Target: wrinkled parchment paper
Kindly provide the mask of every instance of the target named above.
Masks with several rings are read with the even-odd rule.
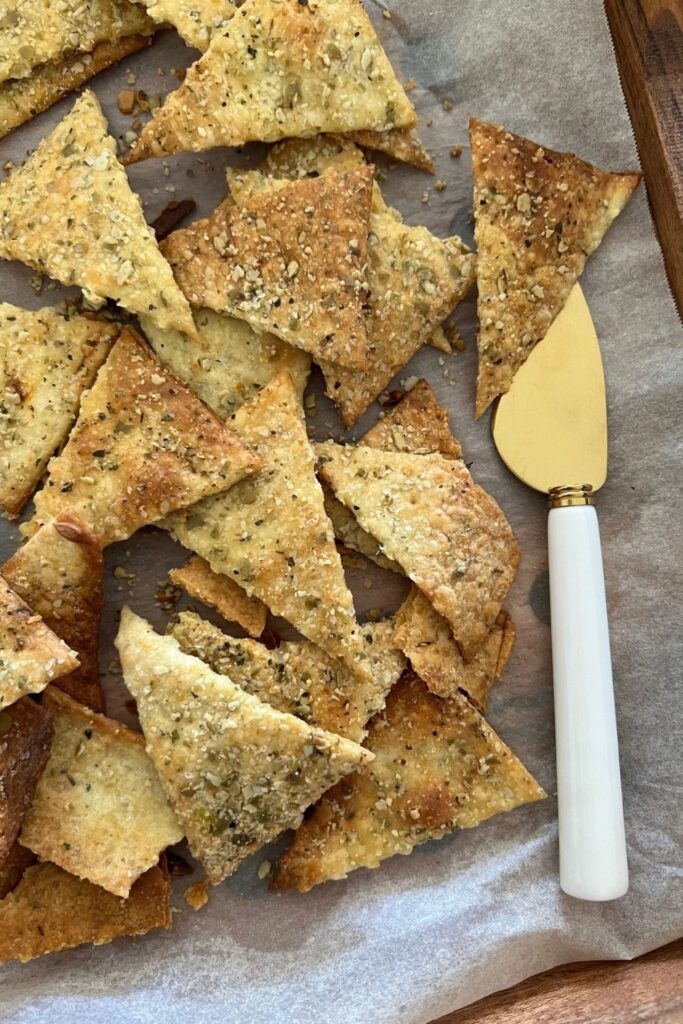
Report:
[[[252,857],[231,880],[212,891],[209,905],[198,914],[185,906],[180,893],[198,874],[177,884],[174,931],[71,952],[0,972],[0,1019],[15,1022],[150,1022],[165,1019],[248,1024],[312,1021],[328,1024],[418,1024],[559,963],[586,959],[632,957],[683,934],[681,863],[681,646],[681,435],[683,342],[642,187],[585,271],[584,285],[602,344],[609,396],[610,476],[599,502],[610,611],[631,876],[629,896],[613,904],[593,905],[562,896],[558,886],[556,798],[499,817],[481,826],[304,895],[269,895],[256,870],[271,850]],[[410,223],[425,223],[439,235],[454,231],[471,238],[471,190],[466,125],[470,114],[494,120],[551,146],[571,149],[607,168],[632,169],[637,161],[601,6],[596,0],[440,0],[390,0],[391,22],[372,4],[377,27],[404,80],[413,78],[424,138],[448,187],[438,192],[431,177],[403,169],[390,174],[384,190]],[[474,424],[474,310],[471,301],[456,317],[468,341],[467,352],[447,357],[425,348],[398,379],[425,374],[448,409],[476,478],[498,498],[519,536],[524,559],[509,602],[519,641],[503,682],[494,693],[488,718],[552,795],[555,788],[544,502],[510,477],[496,457],[485,420]],[[186,555],[164,535],[149,529],[107,553],[109,604],[102,664],[111,694],[110,713],[126,718],[123,687],[111,663],[116,611],[124,599],[161,626],[168,620],[153,598],[167,566],[183,564]],[[130,174],[152,220],[171,198],[194,197],[206,213],[224,193],[223,168],[236,154],[217,150],[201,160],[187,156],[135,166]],[[94,81],[116,134],[128,127],[114,102],[131,69],[149,94],[168,91],[175,83],[168,70],[188,63],[193,55],[168,31],[155,46]],[[404,593],[400,580],[377,569],[349,572],[361,616],[373,608],[393,609]],[[19,161],[69,108],[69,99],[0,144],[1,159]],[[33,293],[26,268],[1,265],[2,298],[34,307],[53,303],[62,292]],[[320,399],[316,435],[339,434],[339,422],[331,406]],[[16,530],[3,522],[0,555],[7,556],[16,544]],[[116,565],[138,574],[134,588],[112,575]],[[448,155],[454,145],[465,147],[460,160]],[[364,417],[363,429],[378,415],[376,407]]]

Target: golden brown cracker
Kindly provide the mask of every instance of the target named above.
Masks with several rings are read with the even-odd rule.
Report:
[[[116,156],[116,142],[108,133],[108,127],[96,96],[89,90],[80,97],[62,121],[6,180],[0,182],[0,258],[19,260],[67,285],[79,285],[88,299],[97,304],[111,298],[131,313],[148,315],[161,329],[175,328],[194,336],[196,331],[188,303],[176,285],[170,268],[160,253],[153,231],[145,221],[140,199],[132,190],[124,170]]]
[[[490,688],[501,677],[515,642],[515,628],[509,614],[504,611],[500,613],[483,644],[469,663],[464,660],[455,640],[449,623],[435,610],[421,591],[415,587],[395,615],[396,626],[393,641],[409,660],[414,670],[427,685],[432,692],[442,697],[451,697],[463,691],[480,711],[486,712]]]
[[[216,609],[228,621],[237,623],[252,637],[259,637],[266,625],[267,607],[257,598],[248,595],[245,590],[226,575],[215,573],[202,557],[194,555],[183,568],[170,570],[169,575],[172,582],[183,589],[191,596]]]
[[[471,661],[497,618],[519,563],[519,549],[507,520],[495,501],[474,483],[464,464],[436,454],[416,455],[376,450],[364,445],[341,447],[330,441],[316,446],[320,476],[356,517],[362,528],[380,543],[384,554],[398,563],[448,621],[466,660]]]
[[[515,373],[547,331],[584,268],[588,256],[597,248],[608,228],[626,204],[641,177],[639,172],[609,174],[569,153],[558,152],[511,133],[500,126],[472,119],[470,129],[474,183],[475,237],[478,251],[477,268],[479,334],[479,371],[477,383],[476,415],[480,417],[497,395],[507,392]]]
[[[405,673],[388,697],[385,711],[373,721],[365,746],[376,755],[372,763],[349,775],[325,795],[297,832],[291,845],[278,864],[272,888],[305,891],[324,881],[345,878],[349,872],[359,867],[376,868],[387,856],[410,853],[417,845],[439,838],[458,828],[472,828],[494,815],[543,798],[545,792],[467,700],[457,694],[450,702],[437,697],[412,673]]]
[[[50,863],[39,863],[26,869],[20,882],[0,903],[0,963],[15,960],[25,962],[45,954],[73,948],[84,944],[103,945],[120,936],[142,935],[156,928],[171,929],[170,884],[167,870],[163,864],[150,868],[133,885],[127,898],[123,899]]]
[[[45,623],[8,585],[0,576],[0,709],[8,707],[25,695],[40,692],[51,682],[78,667],[79,663],[76,655]]]
[[[193,854],[201,861],[213,885],[230,875],[244,858],[299,821],[304,810],[338,779],[372,757],[356,743],[309,725],[291,715],[281,713],[213,671],[201,661],[183,653],[172,636],[161,637],[143,620],[124,608],[117,644],[126,684],[135,697],[149,753],[185,831]]]
[[[0,425],[0,504],[8,518],[16,518],[40,480],[50,457],[65,440],[76,418],[82,393],[90,386],[120,331],[119,326],[83,316],[66,316],[51,308],[30,311],[5,303],[0,303],[0,390],[2,394]]]
[[[125,328],[82,403],[79,417],[64,449],[50,464],[46,483],[35,499],[35,516],[23,531],[28,533],[69,507],[93,529],[102,547],[128,537],[143,525],[152,523],[173,510],[194,503],[206,495],[221,492],[256,468],[256,458],[213,412],[203,405],[182,380],[165,369],[135,332]]]
[[[215,572],[226,575],[267,605],[274,614],[283,616],[309,639],[343,661],[351,670],[362,671],[362,646],[359,638],[352,596],[347,587],[333,532],[325,512],[322,492],[315,475],[314,457],[306,431],[302,406],[288,375],[284,373],[238,410],[231,423],[239,437],[254,450],[261,463],[261,472],[218,496],[166,518],[163,523],[184,546],[203,557]]]
[[[386,131],[396,127],[414,127],[417,117],[387,58],[368,17],[358,0],[286,0],[276,5],[270,0],[246,0],[223,31],[214,35],[206,52],[189,71],[182,86],[172,93],[143,130],[129,157],[129,162],[184,151],[201,151],[218,146],[239,146],[249,141],[274,142],[287,137],[309,137],[324,132],[342,133],[360,130]]]
[[[222,204],[211,217],[172,234],[162,244],[162,251],[171,265],[180,288],[193,306],[204,306],[248,321],[257,330],[271,332],[294,346],[310,352],[316,359],[328,358],[348,367],[362,368],[368,364],[364,309],[366,294],[365,270],[372,187],[372,168],[364,167],[345,173],[333,172],[315,179],[294,181],[276,190],[259,191],[239,204]]]
[[[121,897],[127,897],[135,880],[156,863],[161,851],[182,838],[183,833],[162,789],[154,767],[146,753],[142,735],[77,703],[61,691],[51,688],[43,697],[44,705],[52,716],[54,732],[49,760],[39,780],[31,806],[24,819],[20,841],[40,857]]]

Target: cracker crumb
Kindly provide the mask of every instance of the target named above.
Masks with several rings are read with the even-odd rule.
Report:
[[[207,904],[208,900],[209,881],[206,878],[187,889],[184,895],[185,902],[195,911],[199,911]]]
[[[416,88],[416,84],[415,80],[411,78],[407,80],[404,87],[406,92],[411,92]]]
[[[120,112],[126,115],[132,114],[135,107],[136,99],[136,93],[131,89],[123,89],[118,92],[117,102],[118,108]]]
[[[440,192],[446,189],[447,184],[443,179],[438,179],[434,185],[436,191]]]
[[[257,876],[259,880],[264,880],[270,875],[272,868],[271,862],[266,859],[261,862],[258,868],[257,872]]]
[[[454,102],[448,98],[444,98],[442,102],[442,109],[447,112],[451,111],[454,106]]]
[[[457,159],[462,155],[463,149],[462,145],[454,145],[450,151],[450,156]]]

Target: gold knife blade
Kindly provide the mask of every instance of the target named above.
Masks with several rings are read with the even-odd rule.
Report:
[[[492,431],[494,442],[502,460],[512,473],[529,486],[544,493],[562,487],[580,488],[588,484],[594,493],[604,484],[607,473],[607,417],[605,383],[599,344],[590,311],[580,286],[576,284],[544,338],[517,372],[509,391],[499,399],[492,416]]]

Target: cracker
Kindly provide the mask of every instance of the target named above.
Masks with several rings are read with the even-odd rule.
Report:
[[[453,350],[452,346],[442,326],[441,325],[434,329],[427,342],[427,344],[439,351],[451,355]]]
[[[183,653],[172,636],[158,636],[146,622],[124,608],[117,644],[125,681],[136,700],[148,750],[185,831],[193,854],[200,860],[212,885],[231,874],[245,857],[300,821],[302,812],[338,779],[372,757],[356,744],[273,709],[197,659]]]
[[[29,77],[5,81],[0,84],[0,139],[16,128],[27,122],[56,103],[69,93],[75,91],[97,74],[121,60],[150,46],[153,41],[153,35],[133,34],[98,43],[91,52],[79,51],[45,63],[33,69]]]
[[[365,149],[381,152],[391,158],[416,167],[430,173],[434,173],[434,164],[414,128],[395,128],[383,132],[369,131],[360,131],[352,133],[350,137],[353,142]]]
[[[146,8],[148,14],[154,21],[162,25],[173,25],[187,44],[203,52],[207,49],[212,36],[223,29],[235,12],[237,0],[134,0]]]
[[[51,682],[76,668],[79,663],[76,655],[7,584],[0,576],[0,709],[8,707],[26,694],[41,692]]]
[[[95,94],[88,91],[80,97],[63,120],[26,160],[0,186],[0,256],[5,259],[17,259],[67,285],[79,285],[88,299],[97,304],[109,297],[134,314],[146,313],[161,329],[176,328],[194,336],[196,332],[188,304],[175,282],[170,268],[161,255],[153,231],[145,221],[139,197],[132,191],[125,172],[116,157],[116,143],[108,133],[107,124]]]
[[[31,864],[35,863],[37,859],[33,853],[16,842],[11,848],[5,862],[0,864],[0,901],[17,886],[26,870]]]
[[[272,334],[256,332],[247,322],[206,309],[199,309],[194,314],[200,341],[189,338],[176,331],[160,331],[143,316],[141,320],[144,332],[161,362],[184,380],[200,398],[222,418],[227,419],[262,387],[284,370],[289,373],[301,398],[309,376],[311,362],[309,354],[288,344]]]
[[[641,177],[640,173],[606,173],[570,153],[556,152],[493,124],[471,119],[470,130],[474,183],[475,237],[478,251],[477,270],[479,331],[478,335],[479,365],[475,415],[480,417],[497,395],[507,392],[515,373],[547,331],[584,268],[587,257],[596,249],[610,225],[626,204]]]
[[[30,698],[25,697],[0,712],[0,866],[7,860],[18,836],[24,816],[29,807],[40,775],[48,759],[52,734],[52,727],[49,714]]]
[[[352,596],[349,592],[315,472],[313,452],[308,439],[301,405],[288,374],[277,378],[237,412],[231,424],[244,442],[252,446],[261,461],[261,472],[252,479],[239,483],[223,494],[167,518],[164,524],[186,548],[204,557],[214,571],[230,577],[253,596],[263,601],[274,614],[283,616],[305,636],[353,669],[360,671],[361,643],[358,634]]]
[[[387,208],[374,208],[370,221],[367,280],[370,296],[367,324],[369,370],[353,373],[331,360],[320,362],[326,382],[326,392],[339,408],[345,426],[351,426],[430,337],[435,329],[468,293],[474,281],[474,255],[458,237],[438,239],[422,226],[406,226]]]
[[[427,454],[440,453],[445,459],[462,460],[462,448],[450,430],[447,411],[440,405],[430,384],[424,379],[420,379],[401,399],[397,405],[386,411],[383,417],[361,438],[360,443],[375,449],[416,454]]]
[[[417,588],[413,588],[410,594],[395,616],[396,627],[392,640],[411,662],[412,667],[433,693],[448,698],[462,692],[484,713],[487,707],[489,691],[494,683],[500,679],[515,642],[515,628],[509,614],[504,611],[500,613],[483,644],[469,663],[465,662],[453,636],[449,623],[434,609],[427,599]]]
[[[121,897],[127,897],[135,880],[157,862],[161,851],[182,838],[183,832],[166,798],[153,765],[146,753],[143,736],[120,724],[88,709],[52,687],[44,694],[43,703],[53,718],[54,733],[49,760],[36,789],[31,807],[25,816],[20,841],[40,857]]]
[[[154,25],[141,8],[134,6],[126,0],[91,0],[85,10],[83,0],[62,0],[58,3],[47,3],[43,0],[14,0],[9,4],[2,5],[5,12],[0,29],[0,81],[26,78],[38,66],[76,51],[91,52],[99,44],[137,34],[147,34],[155,30]]]
[[[129,157],[130,162],[187,150],[202,151],[218,146],[238,146],[254,140],[272,142],[289,137],[309,137],[324,132],[341,133],[367,129],[378,131],[415,126],[417,117],[388,60],[365,11],[357,0],[310,0],[304,5],[295,0],[247,0],[222,32],[213,36],[207,51],[189,71],[182,86],[172,94],[144,128]]]
[[[22,529],[29,534],[68,507],[81,516],[93,530],[102,546],[127,538],[143,525],[150,524],[177,508],[194,503],[206,495],[218,493],[257,468],[257,460],[215,414],[205,406],[177,376],[166,370],[134,331],[125,328],[89,391],[83,398],[78,420],[63,451],[50,462],[47,482],[35,498],[35,518]]]
[[[384,706],[387,694],[405,667],[405,659],[393,644],[393,620],[388,620],[360,627],[370,671],[368,680],[361,680],[320,648],[308,641],[284,642],[272,651],[256,641],[235,639],[226,635],[210,623],[189,612],[181,613],[170,631],[184,652],[202,660],[217,674],[227,676],[236,684],[278,710],[292,714],[311,724],[359,742],[364,738],[367,721]]]
[[[409,453],[377,451],[365,445],[341,447],[328,441],[316,446],[321,477],[356,517],[361,526],[380,542],[384,555],[397,561],[449,623],[466,660],[471,661],[497,618],[519,562],[519,549],[506,518],[493,499],[474,483],[464,464],[436,454],[414,455]]]
[[[360,443],[377,449],[425,454],[438,452],[446,458],[460,459],[462,454],[459,442],[453,437],[448,424],[448,414],[440,405],[431,387],[426,380],[422,379],[390,410],[360,439]],[[401,574],[403,570],[397,562],[387,558],[378,542],[360,526],[352,511],[336,498],[328,486],[323,485],[326,511],[333,525],[335,535],[343,544],[361,553],[382,568]]]
[[[54,520],[44,525],[0,570],[5,579],[20,597],[42,617],[48,627],[77,653],[80,664],[77,668],[54,681],[55,685],[78,701],[97,711],[105,711],[104,696],[100,682],[98,662],[99,633],[104,604],[103,589],[103,558],[97,538],[77,514],[68,509]]]
[[[170,570],[169,576],[173,583],[182,588],[191,596],[216,609],[226,620],[237,623],[252,637],[259,637],[266,626],[267,608],[260,600],[247,594],[245,590],[227,576],[215,573],[204,559],[195,555],[183,568]]]
[[[8,518],[16,518],[40,480],[50,457],[65,440],[77,415],[81,394],[89,387],[120,331],[120,327],[83,316],[66,317],[53,309],[30,311],[5,303],[0,303],[0,389],[2,396],[0,407],[0,503]]]
[[[335,537],[346,547],[357,551],[381,568],[398,574],[403,575],[403,570],[397,562],[387,557],[383,552],[380,543],[362,528],[349,508],[336,498],[330,487],[323,482],[322,486],[324,498],[325,511],[332,525]]]
[[[545,792],[467,700],[457,694],[450,702],[434,696],[412,673],[406,673],[389,695],[385,711],[372,722],[366,745],[376,756],[373,762],[346,778],[324,796],[296,834],[292,844],[278,864],[272,888],[305,891],[326,880],[340,879],[359,867],[373,868],[390,856],[409,853],[417,846],[461,828],[472,828],[495,815],[544,798]]]
[[[325,377],[328,396],[339,406],[345,426],[351,426],[389,383],[393,377],[431,337],[433,332],[469,291],[474,281],[474,254],[456,237],[440,241],[425,228],[404,226],[399,213],[386,205],[375,186],[368,241],[368,261],[369,315],[367,319],[367,335],[369,346],[369,366],[367,372],[353,372],[326,359],[319,361]],[[259,172],[232,171],[228,175],[232,198],[240,205],[264,189],[281,189],[283,178],[301,178],[310,175],[328,176],[362,162],[360,151],[349,140],[320,138],[282,143],[268,154]]]
[[[138,879],[124,900],[87,881],[80,879],[51,863],[40,863],[27,868],[19,884],[0,904],[0,963],[15,960],[26,962],[42,955],[76,947],[84,944],[103,945],[120,936],[142,935],[156,928],[171,929],[170,880],[164,865],[152,867]]]
[[[169,236],[161,246],[187,299],[195,306],[203,306],[247,320],[256,330],[269,331],[291,344],[309,352],[318,360],[325,356],[345,365],[360,368],[367,365],[367,342],[364,313],[367,242],[372,190],[372,168],[365,167],[346,173],[332,173],[316,179],[295,181],[277,190],[260,191],[239,205],[222,204],[208,220],[199,221]]]

